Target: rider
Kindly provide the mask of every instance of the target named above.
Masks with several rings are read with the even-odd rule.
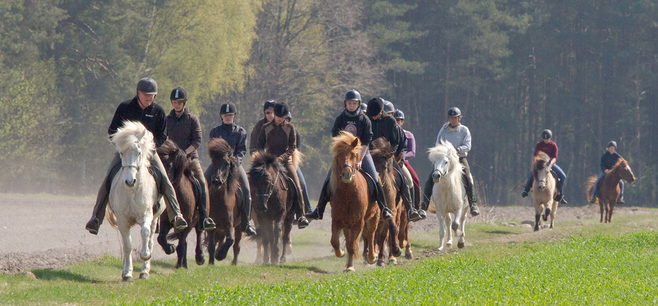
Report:
[[[137,82],[136,95],[133,99],[122,102],[117,108],[108,131],[109,135],[115,134],[125,120],[139,121],[153,134],[156,147],[162,145],[166,139],[165,113],[162,107],[153,102],[157,94],[157,84],[153,79],[146,77]],[[173,187],[167,176],[167,172],[157,154],[153,154],[151,159],[152,171],[159,172],[155,176],[160,192],[164,196],[169,219],[173,224],[174,230],[181,231],[188,226],[181,213]],[[105,210],[108,203],[111,185],[114,177],[121,167],[121,159],[119,153],[116,153],[112,161],[99,190],[91,219],[87,223],[85,227],[91,234],[97,235],[100,226],[105,216]]]
[[[235,124],[234,122],[237,111],[235,104],[229,102],[220,106],[220,115],[222,120],[222,124],[214,128],[210,131],[209,138],[222,138],[230,145],[233,150],[233,156],[237,158],[238,162],[239,175],[238,180],[243,191],[243,197],[241,218],[241,230],[248,236],[256,235],[256,231],[249,224],[251,208],[251,198],[249,182],[245,171],[241,164],[246,152],[246,132],[244,128]]]
[[[618,160],[622,158],[620,154],[616,152],[617,147],[617,143],[614,141],[609,141],[606,152],[601,157],[600,165],[602,172],[600,172],[594,185],[592,192],[592,199],[590,200],[591,204],[596,202],[596,198],[595,196],[598,190],[598,184],[601,179],[614,167]],[[620,179],[619,187],[620,185],[620,193],[616,204],[624,204],[623,198],[624,186],[624,181]]]
[[[307,190],[307,185],[303,174],[299,165],[297,166],[296,172],[300,181],[301,185],[302,194],[304,199],[305,206],[305,210],[310,212],[311,208]],[[304,145],[301,141],[301,136],[299,130],[295,129],[297,150],[301,152],[301,147]],[[292,117],[290,111],[285,118],[288,123],[292,121]]]
[[[398,157],[402,149],[398,150],[400,145],[403,141],[404,134],[396,123],[395,119],[384,112],[384,100],[380,97],[368,100],[367,110],[367,114],[371,121],[373,134],[373,140],[383,136],[390,144],[392,150]],[[418,211],[414,208],[410,193],[398,162],[394,162],[393,164],[398,174],[400,174],[400,179],[396,178],[396,188],[399,191],[408,214],[408,219],[412,221],[418,221],[422,219]],[[392,102],[390,107],[393,107]]]
[[[203,220],[200,227],[204,230],[212,230],[216,228],[216,223],[208,216],[207,207],[203,204],[207,203],[207,185],[199,159],[197,148],[201,145],[202,135],[201,125],[197,116],[191,113],[186,104],[188,97],[185,89],[178,87],[170,93],[170,98],[173,108],[169,115],[165,118],[168,138],[174,142],[179,148],[183,149],[191,161],[193,175],[199,183],[201,191],[200,204],[197,208],[199,210],[200,220]]]
[[[405,167],[412,179],[414,188],[414,204],[417,205],[420,200],[420,184],[419,179],[415,171],[407,161],[415,157],[416,151],[415,137],[412,132],[402,129],[405,119],[405,115],[401,110],[397,109],[394,113],[394,117],[397,123],[400,127],[404,133],[405,137],[404,147],[405,151],[403,156],[404,164],[403,171]],[[420,215],[424,220],[427,216],[424,210],[420,209],[418,211]]]
[[[462,116],[460,109],[456,107],[451,107],[448,111],[448,116],[449,122],[445,123],[440,130],[437,136],[436,142],[437,146],[441,140],[450,142],[456,149],[459,157],[459,161],[464,167],[462,179],[464,184],[472,216],[476,216],[480,214],[477,204],[477,199],[474,190],[474,184],[467,159],[467,155],[471,148],[471,135],[469,129],[460,123]],[[423,196],[421,200],[421,208],[426,210],[429,204],[433,186],[433,177],[430,175],[423,189]]]
[[[274,118],[274,106],[277,102],[274,100],[268,100],[263,104],[263,109],[264,117],[260,120],[257,123],[253,129],[250,135],[249,146],[249,153],[252,154],[257,150],[257,144],[261,129],[264,124],[271,122]]]
[[[274,120],[262,126],[256,146],[259,151],[265,151],[278,157],[279,162],[283,165],[288,175],[294,182],[296,186],[298,195],[301,195],[301,185],[295,169],[294,170],[291,157],[296,147],[295,127],[284,120],[289,110],[286,103],[283,102],[274,104]],[[295,201],[295,212],[298,217],[298,228],[302,229],[308,226],[309,222],[304,215],[304,202],[302,197],[298,197],[298,201]]]
[[[381,183],[380,182],[371,156],[369,150],[369,144],[372,139],[371,121],[364,114],[360,107],[361,101],[361,95],[357,90],[352,89],[347,91],[344,97],[344,110],[335,120],[332,130],[332,137],[338,136],[341,131],[346,131],[351,133],[361,141],[361,149],[360,160],[356,163],[355,168],[360,169],[368,174],[374,180],[376,187],[376,201],[379,206],[382,213],[382,219],[387,220],[392,218],[392,212],[386,205],[386,201]],[[322,220],[326,206],[331,197],[330,193],[329,184],[331,173],[330,169],[323,185],[316,209],[306,215],[308,218]]]
[[[536,145],[533,157],[537,155],[540,151],[546,153],[550,159],[549,164],[552,164],[551,170],[557,174],[559,180],[557,184],[558,193],[555,195],[554,200],[562,203],[563,204],[567,204],[567,203],[563,195],[563,187],[567,177],[563,171],[556,163],[558,156],[558,147],[556,143],[552,141],[552,132],[548,129],[544,129],[542,132],[542,141],[539,141]],[[521,197],[527,197],[533,182],[532,172],[528,175],[526,184]]]

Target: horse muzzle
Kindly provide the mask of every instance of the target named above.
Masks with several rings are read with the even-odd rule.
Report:
[[[132,180],[127,179],[126,178],[125,183],[128,187],[134,187],[136,183],[136,179],[132,179]]]
[[[343,183],[352,183],[354,175],[355,175],[356,171],[354,167],[348,165],[344,165],[340,175]]]
[[[432,174],[432,178],[434,183],[438,183],[440,180],[444,175],[444,174],[439,171],[434,171]]]

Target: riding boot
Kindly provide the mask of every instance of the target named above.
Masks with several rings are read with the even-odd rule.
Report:
[[[466,191],[468,201],[472,216],[478,216],[480,213],[477,204],[477,199],[475,195],[472,181],[471,181],[465,174],[463,178]]]
[[[433,186],[434,185],[432,176],[430,174],[430,176],[426,182],[422,191],[421,202],[420,208],[425,211],[428,210],[429,203],[430,203]]]
[[[105,179],[98,192],[95,206],[94,207],[93,214],[91,218],[87,223],[85,227],[91,234],[97,235],[101,224],[104,219],[105,214],[107,205],[109,201],[109,194],[112,182],[115,176],[121,168],[121,161],[119,155],[120,154],[116,154],[112,162]]]
[[[305,216],[310,220],[322,220],[324,212],[326,208],[327,203],[330,201],[330,197],[328,188],[329,182],[326,180],[321,190],[320,199],[319,197],[318,203],[316,207],[313,211],[306,214]]]
[[[243,197],[241,216],[241,231],[245,233],[248,236],[253,236],[257,235],[255,229],[250,225],[251,199],[250,194],[244,195],[243,193]]]
[[[397,171],[396,180],[396,184],[399,191],[408,214],[408,219],[413,222],[418,221],[422,219],[418,212],[413,206],[413,202],[410,195],[409,189],[407,186],[405,178]]]
[[[174,230],[179,232],[187,228],[188,224],[181,214],[179,205],[175,193],[175,191],[167,176],[166,171],[159,157],[155,153],[151,159],[151,168],[149,169],[153,174],[158,184],[158,188],[163,196],[165,200],[170,221],[172,222]]]
[[[412,193],[414,200],[414,206],[418,211],[418,213],[421,218],[422,219],[426,219],[427,217],[426,211],[419,207],[420,195],[420,190],[418,185],[414,184],[413,190],[415,191]]]
[[[376,201],[381,210],[382,216],[384,220],[388,220],[392,218],[392,211],[387,207],[386,202],[385,195],[381,183],[377,182],[376,183]]]

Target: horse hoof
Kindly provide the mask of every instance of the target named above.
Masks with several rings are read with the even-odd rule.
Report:
[[[451,227],[453,231],[457,231],[458,230],[459,224],[457,222],[453,222],[451,225]]]
[[[237,259],[234,259],[231,263],[231,265],[236,266],[237,264]]]
[[[389,261],[389,265],[397,265],[398,263],[396,258],[390,258]]]
[[[539,227],[537,225],[534,229],[535,233],[537,231],[539,231]]]
[[[168,244],[166,248],[163,248],[166,254],[169,255],[174,253],[175,252],[175,248],[174,248],[173,244]]]
[[[205,262],[205,258],[203,256],[199,256],[195,258],[197,266],[198,265],[203,265]]]
[[[335,251],[335,255],[339,258],[343,258],[344,254],[345,254],[343,250],[341,249],[339,249]]]
[[[175,269],[177,269],[181,268],[181,265],[177,263],[175,266]]]
[[[142,279],[148,279],[149,277],[149,273],[143,272],[141,274],[140,272],[139,278]]]
[[[394,249],[392,253],[394,255],[392,256],[398,257],[402,255],[402,252],[400,248],[398,247]]]
[[[355,271],[354,267],[347,267],[349,268],[345,268],[344,271],[346,273],[353,272]]]
[[[411,252],[407,253],[405,255],[406,260],[407,259],[413,259],[413,256]]]
[[[144,256],[140,254],[140,258],[144,261],[147,261],[151,259],[151,255],[150,254],[146,256]]]
[[[287,262],[287,261],[286,257],[282,257],[279,262],[279,263],[284,264]]]
[[[464,242],[460,241],[459,241],[457,246],[458,246],[459,249],[464,248],[465,244]]]
[[[450,248],[451,248],[453,243],[450,241],[451,242],[446,242],[446,246]]]
[[[385,265],[384,261],[380,260],[377,261],[377,266],[382,267],[386,266]]]
[[[366,261],[366,263],[371,265],[376,263],[375,257],[373,256],[372,258],[368,258]]]
[[[125,282],[132,282],[134,281],[132,276],[123,276],[122,281]]]

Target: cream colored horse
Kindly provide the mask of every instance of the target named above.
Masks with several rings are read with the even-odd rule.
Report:
[[[451,228],[459,238],[458,247],[463,248],[465,244],[465,237],[464,226],[468,209],[466,199],[465,201],[466,193],[462,180],[464,166],[460,164],[458,155],[456,150],[450,142],[445,141],[441,141],[438,145],[428,150],[430,160],[433,164],[433,169],[432,176],[434,183],[432,191],[431,201],[435,205],[436,213],[439,223],[439,231],[440,241],[439,250],[443,250],[447,224],[451,224]],[[452,232],[448,228],[447,235],[447,240],[445,243],[448,247],[452,247]]]
[[[140,226],[141,242],[140,258],[144,261],[142,267],[140,278],[148,278],[150,271],[150,260],[153,248],[155,230],[159,216],[164,210],[164,205],[160,205],[154,213],[154,208],[159,198],[156,182],[148,170],[151,158],[159,158],[153,155],[155,147],[152,134],[139,122],[126,121],[118,131],[110,137],[120,155],[122,166],[112,181],[107,210],[108,214],[108,221],[113,227],[117,227],[122,237],[122,260],[123,266],[122,275],[123,281],[131,281],[133,269],[131,254],[132,248],[130,232],[130,228],[136,224]]]
[[[533,185],[532,189],[533,197],[533,202],[535,209],[535,225],[534,230],[538,232],[540,224],[540,218],[543,212],[543,220],[546,221],[550,215],[550,229],[553,229],[554,225],[554,218],[558,205],[558,201],[554,201],[554,194],[556,190],[556,180],[550,172],[552,165],[549,156],[545,153],[540,151],[533,159],[531,167],[533,176]]]

